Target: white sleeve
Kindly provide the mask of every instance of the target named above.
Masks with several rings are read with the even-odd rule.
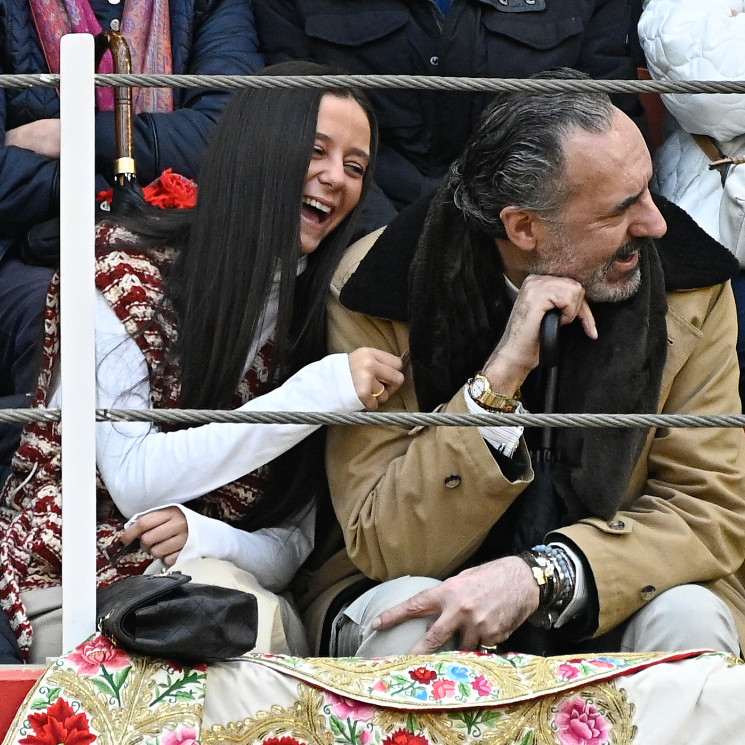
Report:
[[[524,431],[524,427],[519,425],[512,426],[505,425],[501,426],[482,426],[478,427],[479,432],[484,439],[498,452],[502,453],[507,457],[512,458],[518,446]],[[478,414],[485,413],[485,409],[479,406],[471,397],[468,392],[468,386],[464,386],[463,393],[466,405],[470,413]],[[521,414],[525,409],[520,409]]]
[[[648,67],[654,79],[676,81],[703,80],[742,80],[745,76],[745,54],[742,49],[745,36],[745,0],[648,0],[638,25],[639,38],[647,60]],[[667,107],[685,130],[692,133],[707,134],[721,140],[729,140],[745,132],[745,94],[665,94],[663,98]]]
[[[126,516],[172,503],[181,504],[226,484],[269,462],[295,445],[316,429],[319,425],[249,424],[207,424],[173,432],[161,432],[149,423],[97,423],[97,464],[105,484],[120,511]],[[144,356],[100,294],[96,311],[97,385],[98,407],[149,409],[150,393]],[[306,366],[275,390],[243,405],[237,411],[316,411],[342,413],[360,410],[364,407],[355,393],[347,355],[335,354]]]
[[[179,556],[179,560],[202,558],[213,558],[227,561],[252,574],[263,587],[277,594],[287,587],[313,548],[316,510],[314,503],[308,509],[287,519],[279,525],[250,532],[233,527],[222,521],[207,517],[181,505],[175,504],[182,512],[186,518],[188,529],[187,541]],[[134,522],[151,509],[132,516],[128,525]]]

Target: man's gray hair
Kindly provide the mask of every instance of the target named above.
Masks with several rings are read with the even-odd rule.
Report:
[[[563,141],[572,130],[578,129],[601,134],[609,130],[616,110],[606,94],[594,92],[515,92],[499,92],[483,114],[463,153],[452,165],[448,178],[454,202],[472,228],[497,238],[507,238],[500,216],[501,210],[510,205],[543,213],[549,218],[560,210],[567,197]],[[551,78],[582,80],[589,79],[589,75],[567,68],[559,68],[534,75],[532,79]]]

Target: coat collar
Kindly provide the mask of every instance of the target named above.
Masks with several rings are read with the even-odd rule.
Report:
[[[430,195],[405,208],[389,225],[372,247],[342,290],[340,299],[343,305],[351,310],[373,316],[408,323],[409,268],[426,219],[431,199]],[[655,195],[654,199],[668,225],[667,234],[657,241],[658,250],[663,271],[666,291],[693,289],[722,283],[732,278],[739,270],[738,263],[731,253],[711,237],[683,210],[660,195]]]

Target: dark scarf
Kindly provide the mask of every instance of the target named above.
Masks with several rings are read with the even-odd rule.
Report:
[[[344,287],[340,301],[352,311],[409,323],[411,360],[420,410],[429,411],[449,399],[484,363],[502,335],[512,304],[507,295],[500,256],[492,238],[469,229],[444,186],[433,198],[421,201],[403,211],[381,236]],[[593,303],[599,338],[595,341],[587,338],[578,322],[562,328],[557,412],[608,413],[656,413],[667,349],[666,290],[690,289],[724,282],[738,271],[733,256],[698,227],[685,212],[663,198],[655,198],[668,224],[668,234],[641,257],[641,288],[631,299],[617,303]],[[556,448],[559,465],[554,469],[553,486],[561,505],[559,527],[586,516],[611,517],[619,508],[627,483],[647,437],[647,429],[591,429],[569,428],[556,430]],[[529,487],[520,502],[531,498]]]

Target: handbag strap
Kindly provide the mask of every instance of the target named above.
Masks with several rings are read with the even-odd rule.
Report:
[[[712,162],[709,165],[709,170],[718,170],[720,175],[723,188],[731,167],[745,163],[745,158],[734,156],[727,156],[719,147],[714,139],[707,135],[691,134],[694,140]]]

